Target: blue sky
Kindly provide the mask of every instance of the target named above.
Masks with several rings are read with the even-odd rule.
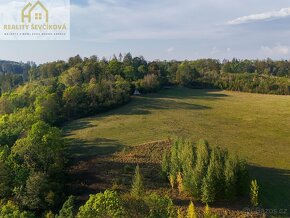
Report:
[[[233,57],[254,59],[259,58],[290,59],[290,0],[165,0],[71,0],[71,41],[0,41],[0,59],[5,60],[25,61],[32,60],[38,63],[61,59],[65,60],[69,57],[78,54],[84,57],[94,55],[109,57],[115,54],[130,52],[137,56],[142,55],[149,60],[158,59],[176,60],[206,58],[216,58],[220,59]]]

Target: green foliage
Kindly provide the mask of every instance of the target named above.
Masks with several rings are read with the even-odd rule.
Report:
[[[49,94],[43,97],[39,97],[36,99],[35,106],[35,112],[37,117],[39,117],[39,119],[45,121],[46,123],[53,124],[57,124],[58,122],[61,118],[61,100],[57,95],[56,93],[52,93],[54,94]]]
[[[162,175],[165,179],[166,178],[169,176],[168,173],[170,169],[170,156],[169,151],[168,153],[167,151],[163,153],[162,160],[162,165],[161,167],[162,171]]]
[[[41,173],[32,173],[27,180],[26,183],[25,189],[23,194],[21,197],[22,204],[29,208],[30,209],[34,210],[41,209],[45,209],[46,207],[45,197],[48,192],[47,187],[48,189],[48,184],[47,179],[45,174]]]
[[[121,200],[117,193],[118,192],[106,190],[104,193],[99,193],[95,195],[90,195],[90,197],[88,201],[84,205],[79,208],[79,211],[77,215],[78,218],[100,218],[107,217],[118,218],[125,217],[126,213]]]
[[[176,79],[177,83],[181,85],[186,87],[190,87],[193,83],[195,79],[199,76],[199,74],[196,69],[192,66],[190,62],[186,61],[182,63],[178,66],[178,68],[176,74]]]
[[[155,193],[153,193],[147,197],[146,198],[145,200],[147,205],[149,206],[149,218],[173,218],[177,216],[177,211],[174,209],[172,200],[167,196],[160,196]]]
[[[42,121],[39,121],[33,125],[26,138],[20,139],[16,142],[15,146],[12,149],[12,154],[16,155],[18,159],[20,159],[23,165],[33,170],[48,173],[52,170],[62,168],[64,163],[63,151],[64,149],[64,140],[61,133],[59,129],[50,126]]]
[[[155,92],[159,90],[160,88],[160,83],[157,76],[154,74],[147,74],[149,75],[145,75],[143,79],[137,81],[135,85],[138,90],[142,93]]]
[[[0,117],[0,145],[7,145],[11,147],[21,135],[30,129],[32,124],[35,123],[36,119],[31,109],[24,108],[12,114],[6,115]]]
[[[201,197],[201,189],[203,180],[205,177],[207,172],[207,168],[209,163],[210,154],[209,153],[209,146],[207,142],[203,140],[199,140],[196,147],[196,163],[194,168],[193,177],[193,185],[192,189],[193,191],[193,196],[198,199]]]
[[[218,215],[215,214],[211,212],[211,211],[210,207],[206,204],[204,211],[204,218],[218,218]]]
[[[33,213],[25,211],[21,211],[18,206],[11,201],[9,201],[5,204],[2,204],[1,202],[0,209],[0,217],[7,218],[33,218],[35,217]]]
[[[55,218],[55,216],[52,211],[50,211],[45,214],[45,218]]]
[[[237,166],[238,162],[237,161],[237,157],[233,156],[231,156],[226,160],[225,167],[225,195],[226,199],[231,200],[233,200],[236,195],[237,191],[237,185],[236,187],[237,181]]]
[[[145,191],[143,181],[143,179],[139,165],[137,165],[135,170],[135,174],[133,180],[131,191],[131,195],[136,198],[138,198],[144,195]]]
[[[10,168],[9,167],[4,161],[5,157],[1,157],[0,160],[0,197],[3,198],[9,196],[9,195],[11,192],[11,191],[12,173]],[[3,152],[4,151],[0,152],[3,153]]]
[[[252,206],[257,207],[259,204],[259,186],[257,182],[257,180],[252,180],[251,183],[250,190],[250,194],[251,202]]]
[[[216,190],[218,186],[216,185],[214,166],[215,168],[214,162],[211,161],[208,168],[207,174],[203,180],[202,187],[201,201],[204,203],[213,203],[216,199],[217,194],[217,190]]]
[[[56,216],[56,218],[74,218],[74,198],[73,196],[69,196],[69,197],[65,202],[62,207],[63,208],[59,211],[59,215]]]
[[[177,209],[177,218],[183,218],[183,215],[181,210],[179,209]]]
[[[7,195],[13,193],[15,198],[20,205],[33,210],[42,210],[53,207],[58,204],[61,199],[62,194],[60,193],[63,182],[61,174],[65,163],[64,140],[59,129],[50,126],[42,121],[40,121],[32,125],[31,129],[28,131],[27,136],[17,140],[11,150],[7,145],[1,153],[1,161],[3,168],[0,168],[0,172],[7,173],[9,178],[2,177],[2,183],[9,182],[9,185],[5,186]],[[4,190],[2,190],[4,195]]]
[[[227,151],[217,147],[210,149],[207,141],[201,140],[194,146],[191,142],[180,139],[175,139],[172,144],[171,149],[169,154],[164,154],[162,165],[162,173],[169,176],[169,180],[173,189],[176,183],[180,193],[184,192],[200,200],[205,203],[212,203],[219,199],[224,199],[232,200],[237,196],[245,193],[244,186],[246,182],[247,185],[247,179],[243,177],[248,174],[245,162],[240,160],[236,157],[229,156]]]

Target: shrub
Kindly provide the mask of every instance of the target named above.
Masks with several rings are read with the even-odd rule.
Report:
[[[174,208],[172,200],[167,196],[160,196],[155,193],[154,193],[150,195],[145,199],[145,201],[149,208],[149,218],[175,218],[177,215],[177,213]]]

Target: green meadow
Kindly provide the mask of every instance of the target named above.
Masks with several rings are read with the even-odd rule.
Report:
[[[262,196],[262,201],[264,208],[288,209],[290,213],[290,96],[284,96],[253,94],[236,92],[211,90],[197,90],[182,88],[174,88],[161,91],[155,94],[150,94],[133,98],[130,103],[117,109],[96,116],[74,121],[64,127],[68,139],[74,140],[73,150],[77,155],[85,157],[100,154],[105,154],[126,146],[137,146],[143,143],[178,136],[190,138],[194,141],[201,139],[207,139],[211,146],[219,146],[224,147],[246,159],[250,165],[251,176],[258,179]]]

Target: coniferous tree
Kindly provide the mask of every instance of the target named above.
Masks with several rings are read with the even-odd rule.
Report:
[[[180,194],[184,191],[183,182],[183,178],[181,173],[179,171],[177,174],[176,180],[179,193]]]
[[[194,171],[194,181],[193,194],[195,198],[200,198],[201,196],[201,188],[203,180],[203,178],[205,178],[207,172],[207,168],[209,163],[209,154],[210,156],[209,150],[209,146],[207,142],[203,140],[200,140],[197,144],[197,154],[196,165]]]
[[[257,207],[259,204],[259,187],[257,181],[258,180],[252,180],[251,183],[250,190],[251,204],[255,207]]]
[[[178,207],[177,212],[177,218],[183,218],[183,215],[180,209]]]
[[[233,199],[236,195],[236,187],[237,177],[236,175],[237,161],[236,157],[230,157],[228,158],[225,164],[225,196],[227,200],[233,200]]]
[[[162,160],[162,175],[164,178],[168,178],[167,177],[170,171],[170,153],[166,151],[163,155]]]
[[[133,182],[131,190],[131,194],[133,197],[140,198],[138,197],[143,196],[145,190],[144,189],[143,179],[139,165],[137,165],[135,170],[135,174],[133,180]]]
[[[188,208],[187,213],[187,218],[197,218],[197,215],[195,207],[192,201],[191,201]]]
[[[211,161],[209,165],[208,171],[206,176],[203,180],[202,186],[201,201],[204,203],[209,204],[207,203],[212,203],[215,201],[216,195],[215,177],[215,168],[214,161]]]

